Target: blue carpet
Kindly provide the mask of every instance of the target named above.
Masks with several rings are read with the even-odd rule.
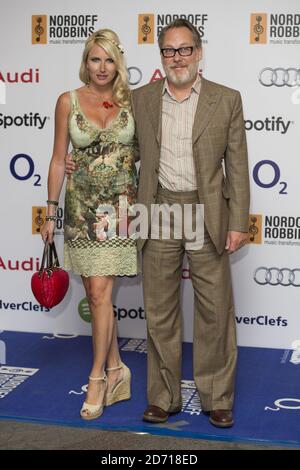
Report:
[[[183,369],[182,392],[184,403],[182,413],[171,416],[168,423],[157,425],[146,424],[141,419],[146,403],[146,340],[123,339],[119,341],[123,360],[132,369],[132,399],[106,408],[103,415],[99,419],[89,422],[83,421],[79,415],[79,410],[84,399],[88,375],[92,357],[91,338],[84,336],[69,338],[59,338],[41,334],[12,332],[0,333],[0,418],[42,423],[115,430],[125,430],[181,437],[188,437],[213,440],[244,441],[300,446],[300,365],[290,362],[292,352],[275,349],[253,348],[240,347],[237,376],[236,398],[234,411],[235,425],[229,429],[214,428],[208,421],[208,417],[201,412],[201,407],[192,377],[192,345],[188,343],[183,345]]]

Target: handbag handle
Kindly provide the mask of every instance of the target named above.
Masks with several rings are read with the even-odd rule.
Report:
[[[60,266],[56,249],[54,241],[50,244],[50,264],[50,268],[53,267],[60,267]]]
[[[40,273],[41,275],[44,270],[45,263],[47,259],[46,270],[47,271],[51,272],[54,268],[60,267],[58,258],[54,241],[50,243],[46,240],[44,247],[43,255],[41,265],[39,271],[39,275]]]

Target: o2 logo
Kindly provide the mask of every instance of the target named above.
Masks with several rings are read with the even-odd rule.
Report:
[[[284,181],[280,181],[280,169],[278,165],[274,161],[270,160],[262,160],[257,163],[254,167],[253,172],[253,178],[256,184],[260,187],[266,189],[272,188],[279,184],[280,187],[279,194],[283,195],[287,195],[287,183]]]
[[[127,69],[128,73],[128,78],[130,85],[135,85],[139,84],[142,80],[142,74],[141,70],[138,67],[132,66]]]
[[[34,181],[33,186],[41,186],[41,177],[39,174],[35,174],[35,168],[33,159],[29,155],[25,154],[16,154],[12,159],[10,163],[10,171],[13,177],[20,181],[24,181],[29,179],[33,177]]]

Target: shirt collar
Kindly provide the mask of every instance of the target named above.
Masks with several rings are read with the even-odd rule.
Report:
[[[199,95],[200,94],[201,82],[201,78],[198,74],[191,88],[191,92],[193,91],[197,94]],[[172,98],[172,94],[169,88],[169,87],[167,79],[167,78],[164,79],[164,83],[162,91],[162,95],[163,95],[167,92]]]

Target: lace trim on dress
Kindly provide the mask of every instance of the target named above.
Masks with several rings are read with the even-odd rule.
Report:
[[[85,277],[96,276],[132,276],[137,275],[140,271],[139,260],[135,244],[131,239],[131,245],[124,246],[120,243],[113,246],[108,246],[107,242],[103,243],[84,244],[84,240],[78,240],[79,243],[75,247],[77,240],[74,242],[69,242],[64,244],[64,265],[65,269]]]

